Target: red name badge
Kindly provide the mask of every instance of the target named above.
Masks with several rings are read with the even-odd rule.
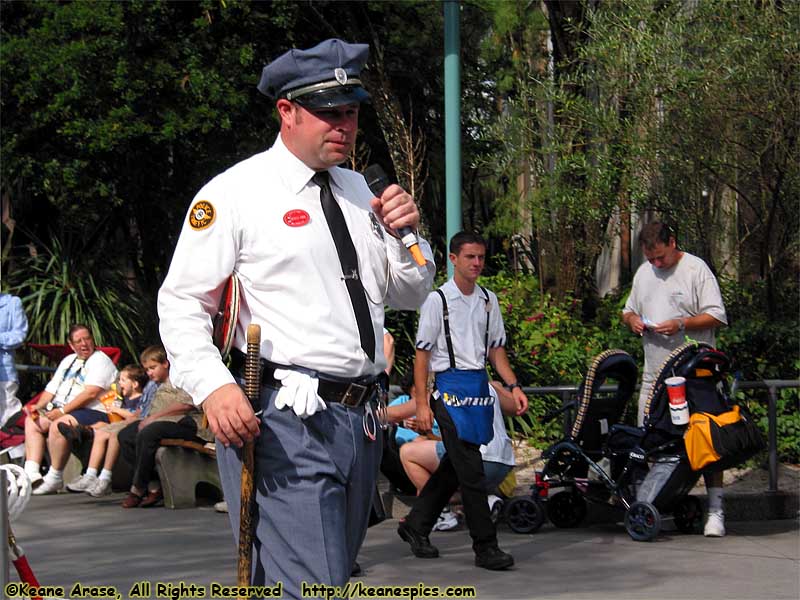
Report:
[[[284,214],[283,220],[285,224],[291,227],[299,227],[307,224],[310,220],[310,216],[306,211],[299,209],[293,209]]]

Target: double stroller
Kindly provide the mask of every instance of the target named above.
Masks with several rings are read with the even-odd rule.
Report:
[[[676,375],[686,377],[686,393],[690,411],[722,412],[727,409],[728,399],[725,383],[731,365],[727,356],[705,344],[687,343],[672,352],[662,366],[647,400],[643,428],[625,424],[627,410],[636,385],[638,369],[630,354],[620,350],[608,350],[594,358],[575,400],[549,416],[554,416],[571,408],[576,408],[575,417],[568,435],[543,453],[544,468],[538,472],[529,496],[518,496],[509,501],[504,512],[510,528],[517,533],[532,533],[539,529],[547,518],[558,528],[576,527],[587,514],[587,502],[606,503],[623,509],[626,530],[635,541],[650,541],[659,534],[663,514],[672,514],[677,530],[688,533],[699,531],[702,525],[703,508],[699,498],[688,494],[701,474],[692,470],[686,455],[683,438],[684,428],[672,424],[665,380]],[[609,379],[617,382],[616,390],[600,389]]]

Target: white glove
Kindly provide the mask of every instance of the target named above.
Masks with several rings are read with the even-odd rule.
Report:
[[[10,520],[15,520],[23,511],[30,499],[32,486],[29,478],[22,467],[12,464],[1,465],[0,468],[5,471],[8,482],[7,495],[8,493],[8,511]]]
[[[277,368],[274,372],[274,378],[282,382],[282,386],[275,399],[275,406],[279,411],[289,406],[293,409],[297,416],[304,419],[316,413],[327,408],[325,403],[317,392],[319,383],[318,379],[297,371]]]

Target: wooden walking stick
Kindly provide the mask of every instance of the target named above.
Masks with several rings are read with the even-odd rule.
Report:
[[[254,491],[254,440],[245,442],[242,453],[241,492],[237,582],[239,586],[249,586],[251,582],[255,498]],[[260,326],[256,324],[250,324],[247,329],[247,348],[244,371],[245,381],[245,392],[252,405],[256,405],[260,392],[260,347],[261,333]],[[239,596],[240,600],[246,596]]]

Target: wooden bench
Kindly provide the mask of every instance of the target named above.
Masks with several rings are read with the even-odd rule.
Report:
[[[194,508],[197,504],[197,492],[200,485],[210,486],[216,499],[222,499],[222,490],[216,460],[216,453],[213,446],[180,439],[163,439],[156,453],[156,467],[163,491],[165,508]]]

